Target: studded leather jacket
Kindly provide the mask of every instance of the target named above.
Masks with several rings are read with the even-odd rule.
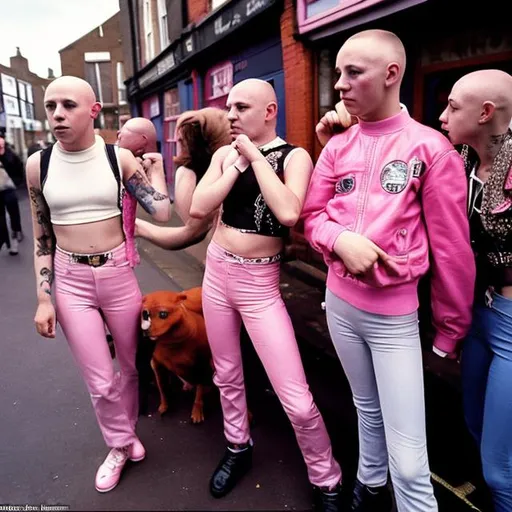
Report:
[[[512,284],[512,131],[509,130],[495,159],[490,177],[482,187],[475,175],[476,165],[466,162],[467,169],[471,168],[468,199],[468,213],[470,218],[471,238],[472,246],[475,253],[477,266],[477,294],[489,286],[499,288]]]

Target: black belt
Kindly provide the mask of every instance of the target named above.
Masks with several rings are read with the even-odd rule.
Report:
[[[70,260],[75,263],[84,264],[94,267],[99,267],[105,264],[108,260],[112,258],[112,252],[107,253],[86,255],[82,254],[70,254]]]

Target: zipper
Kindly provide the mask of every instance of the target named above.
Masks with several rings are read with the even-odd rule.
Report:
[[[358,203],[356,222],[354,230],[355,233],[359,233],[361,226],[363,222],[364,214],[368,201],[368,189],[372,182],[373,176],[375,171],[375,167],[374,162],[378,139],[372,137],[371,148],[369,152],[369,157],[368,159],[369,163],[365,166],[370,169],[366,172],[363,181],[363,187],[361,200]]]

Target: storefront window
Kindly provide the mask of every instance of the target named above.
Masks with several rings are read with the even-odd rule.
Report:
[[[340,4],[340,0],[306,0],[306,17],[310,18],[337,6]]]
[[[205,84],[205,99],[208,106],[217,106],[221,108],[225,107],[225,100],[229,92],[233,86],[233,66],[232,62],[227,62],[210,69],[206,75]]]
[[[170,183],[172,188],[174,183],[174,174],[175,170],[174,165],[174,158],[177,154],[177,142],[176,125],[180,112],[180,105],[178,87],[165,91],[164,100],[164,157],[166,166],[168,183]]]

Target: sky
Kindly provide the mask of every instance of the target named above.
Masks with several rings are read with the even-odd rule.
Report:
[[[29,60],[29,67],[31,71],[43,77],[47,77],[49,68],[53,69],[55,76],[60,76],[61,72],[59,51],[101,24],[120,10],[118,0],[0,0],[1,11],[0,18],[0,63],[9,66],[10,62],[10,57],[16,55],[16,47],[19,46],[23,56]]]

